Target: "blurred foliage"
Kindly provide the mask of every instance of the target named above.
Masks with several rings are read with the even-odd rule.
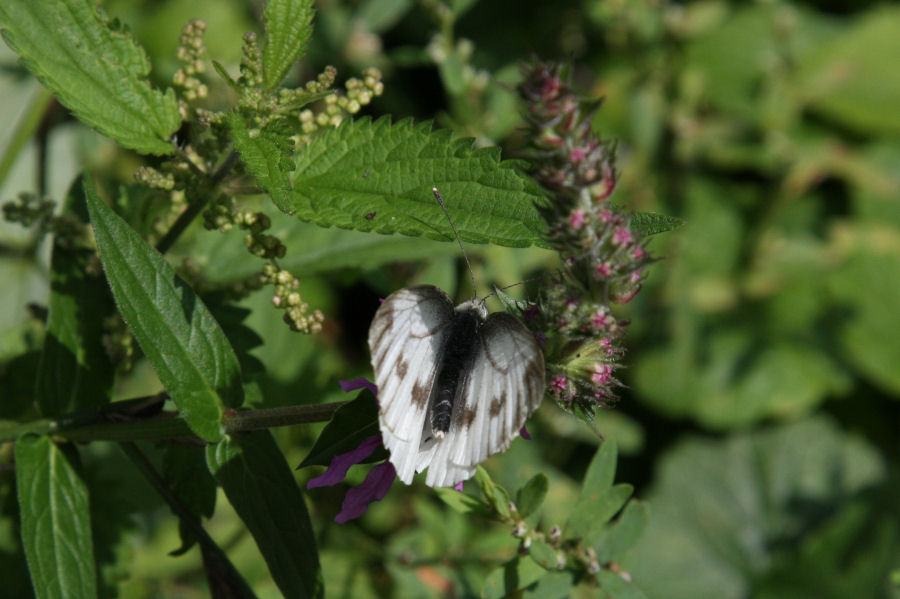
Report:
[[[331,63],[345,78],[372,64],[384,70],[385,92],[367,112],[431,120],[484,144],[501,144],[508,158],[521,146],[514,95],[505,86],[516,78],[516,63],[530,53],[574,60],[576,81],[606,100],[594,124],[619,142],[620,183],[614,199],[637,210],[680,216],[688,225],[655,240],[651,248],[665,259],[650,268],[644,291],[623,311],[632,320],[625,397],[616,409],[599,415],[596,428],[622,451],[616,481],[630,483],[651,508],[646,533],[621,566],[649,597],[900,597],[900,516],[897,505],[900,410],[900,147],[900,7],[866,2],[591,1],[502,3],[458,0],[445,7],[431,0],[320,1],[308,56],[288,79],[301,82]],[[436,283],[453,294],[461,283],[458,253],[451,245],[410,238],[391,244],[374,235],[316,229],[270,210],[274,228],[290,248],[286,266],[302,278],[303,299],[326,313],[325,331],[316,338],[291,334],[260,293],[242,302],[253,311],[244,323],[265,340],[253,353],[265,366],[253,404],[266,407],[344,399],[335,381],[371,373],[363,339],[378,297],[410,283]],[[486,576],[517,553],[509,528],[455,512],[424,487],[397,485],[361,519],[341,526],[331,522],[346,488],[320,489],[307,495],[329,597],[477,597]],[[102,445],[85,460],[96,530],[94,541],[105,597],[206,597],[201,557],[196,547],[177,559],[165,555],[181,546],[177,522],[148,486],[116,452]],[[25,307],[48,302],[47,249],[19,227],[0,221],[0,419],[24,411],[16,402],[32,384],[44,326]],[[545,529],[568,520],[598,440],[593,431],[547,404],[528,427],[533,437],[485,464],[496,482],[514,490],[541,472],[549,481],[541,515]],[[170,82],[179,30],[191,17],[207,20],[209,55],[235,74],[242,33],[258,27],[263,2],[104,1],[107,12],[128,23],[151,57],[158,85]],[[140,159],[58,113],[41,144],[29,143],[2,182],[3,200],[26,188],[60,199],[77,171],[86,166],[110,182],[128,184]],[[206,527],[261,597],[279,596],[255,544],[221,496]],[[218,280],[241,279],[249,269],[238,237],[203,233],[197,228],[175,248]],[[553,256],[541,249],[469,248],[478,283],[511,284],[553,264]],[[1,148],[14,142],[15,126],[43,93],[0,45]],[[0,522],[0,579],[13,597],[28,587],[15,518]],[[321,426],[272,431],[291,465],[303,461]],[[143,360],[116,383],[117,398],[156,393],[160,384]],[[520,597],[594,596],[593,589],[548,577]],[[17,512],[10,472],[0,469],[0,514]],[[227,103],[230,91],[221,80],[210,78],[211,100]],[[162,463],[164,451],[148,446],[153,461]],[[349,482],[360,483],[365,473],[355,468]],[[39,154],[51,166],[38,175]],[[318,473],[299,471],[300,483]]]

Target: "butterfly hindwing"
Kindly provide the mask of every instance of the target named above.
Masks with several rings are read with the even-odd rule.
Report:
[[[508,313],[494,313],[489,316],[479,332],[476,354],[457,403],[454,407],[453,422],[447,435],[432,449],[426,483],[432,486],[449,486],[473,476],[476,465],[492,455],[508,448],[529,416],[539,405],[544,393],[544,367],[543,354],[532,334],[521,321]]]
[[[399,290],[388,297],[378,309],[370,327],[368,340],[379,393],[379,419],[384,445],[389,450],[398,478],[409,485],[420,464],[419,453],[423,432],[426,428],[432,386],[441,350],[454,316],[454,306],[447,294],[434,286],[422,286]]]

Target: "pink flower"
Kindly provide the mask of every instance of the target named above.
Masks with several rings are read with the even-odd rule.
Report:
[[[609,381],[612,369],[610,365],[597,362],[594,366],[594,372],[591,376],[592,382],[596,385],[603,385]]]
[[[577,209],[571,212],[569,219],[569,225],[573,230],[577,230],[584,226],[586,220],[586,216],[583,210]]]
[[[607,313],[601,309],[597,309],[591,316],[591,322],[592,326],[596,329],[600,329],[606,326],[609,322],[609,317]]]
[[[550,385],[551,389],[556,393],[560,393],[566,389],[568,385],[568,382],[565,376],[561,374],[556,374],[551,378]]]
[[[628,229],[624,228],[619,228],[614,232],[613,239],[613,243],[616,245],[623,246],[628,244],[632,242],[633,238],[631,233]]]
[[[613,271],[611,265],[607,262],[602,262],[596,266],[596,271],[597,275],[601,277],[607,278],[611,276]]]

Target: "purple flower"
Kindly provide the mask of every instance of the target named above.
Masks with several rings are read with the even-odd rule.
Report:
[[[388,460],[371,469],[362,484],[349,490],[345,496],[341,510],[335,518],[336,522],[343,523],[361,516],[372,502],[381,500],[391,487],[396,476],[395,469]],[[361,462],[370,456],[383,443],[380,434],[367,437],[356,449],[333,457],[325,473],[307,482],[307,489],[335,485],[343,481],[350,467]],[[377,387],[365,378],[361,377],[351,381],[338,381],[344,392],[363,388],[371,390],[377,396]]]

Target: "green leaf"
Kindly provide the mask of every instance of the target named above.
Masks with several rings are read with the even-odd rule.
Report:
[[[432,132],[430,123],[415,125],[409,119],[392,125],[387,117],[374,122],[366,118],[354,121],[347,120],[339,127],[325,130],[296,154],[296,169],[290,176],[292,187],[285,202],[277,178],[272,189],[264,182],[271,177],[259,161],[248,161],[248,167],[282,211],[323,226],[427,237],[440,240],[454,240],[452,230],[431,189],[436,186],[440,190],[461,239],[467,242],[523,247],[534,244],[543,245],[546,225],[535,207],[535,202],[543,202],[543,196],[537,185],[516,168],[518,162],[500,161],[498,148],[473,149],[471,139],[454,139],[448,130]]]
[[[373,395],[368,391],[363,391],[355,399],[339,408],[319,436],[309,453],[298,468],[314,465],[328,466],[334,456],[346,453],[356,448],[367,438],[374,435],[380,435],[377,404]],[[382,447],[375,450],[372,455],[361,463],[369,463],[382,460],[388,456],[386,450]]]
[[[518,490],[516,497],[516,506],[520,516],[525,519],[535,512],[542,504],[546,496],[548,488],[548,479],[545,474],[539,473],[530,479],[523,487]]]
[[[572,588],[574,585],[574,574],[570,571],[557,571],[553,572],[549,572],[534,584],[525,589],[522,595],[522,599],[567,599],[572,596]]]
[[[322,597],[321,573],[315,539],[304,499],[293,477],[285,458],[268,431],[256,431],[249,434],[234,435],[207,447],[207,465],[222,487],[228,499],[253,536],[268,566],[274,580],[284,596],[302,598]]]
[[[50,277],[51,283],[47,332],[41,354],[35,386],[36,402],[41,415],[51,416],[104,405],[109,402],[115,370],[102,343],[104,332],[103,319],[115,310],[108,286],[99,274],[91,274],[88,268],[93,252],[85,247],[73,246],[73,239],[54,238]],[[88,219],[82,180],[79,176],[69,189],[62,215],[87,227]]]
[[[624,554],[636,544],[645,529],[649,516],[649,509],[646,503],[635,500],[630,502],[616,522],[602,533],[597,540],[590,541],[596,551],[598,562],[602,564],[621,560]]]
[[[607,529],[607,522],[624,506],[633,493],[632,485],[623,483],[614,486],[582,503],[578,504],[575,509],[575,513],[570,521],[569,529],[571,533],[581,537],[586,544],[593,544],[598,537]]]
[[[293,63],[303,55],[313,30],[311,23],[314,13],[313,0],[268,0],[264,12],[266,32],[266,44],[263,54],[264,84],[267,90],[277,87]]]
[[[500,568],[490,573],[485,580],[485,584],[481,594],[484,599],[501,599],[516,591],[532,585],[546,575],[547,571],[528,556],[517,556]]]
[[[885,5],[863,14],[843,32],[830,35],[819,44],[816,51],[807,54],[799,65],[797,88],[812,96],[811,105],[813,109],[863,133],[882,134],[900,132],[900,113],[896,110],[900,102],[900,76],[892,60],[884,58],[900,55],[900,37],[896,34],[900,26],[900,8]]]
[[[477,465],[474,479],[489,505],[498,513],[507,517],[511,514],[509,507],[510,499],[506,490],[501,486],[496,484],[484,468],[480,465]]]
[[[290,172],[295,167],[292,160],[293,146],[290,134],[283,121],[275,121],[262,129],[249,126],[244,115],[238,112],[230,112],[226,121],[233,138],[235,148],[240,154],[248,171],[255,176],[259,185],[269,193],[276,205],[282,206],[288,201],[287,194],[291,186]]]
[[[160,254],[150,246],[103,202],[97,197],[90,180],[86,178],[85,187],[89,210],[101,259],[116,302],[123,317],[189,426],[198,435],[209,442],[221,438],[221,417],[226,406],[237,407],[243,402],[243,396],[238,361],[224,334],[205,306]]]
[[[878,451],[860,437],[843,432],[837,424],[825,418],[816,418],[723,439],[695,438],[676,443],[661,459],[649,503],[653,506],[646,530],[623,565],[649,596],[676,599],[707,596],[711,588],[720,597],[752,596],[757,589],[766,588],[768,597],[878,597],[895,559],[900,518],[896,509],[896,481],[885,475],[885,463]],[[852,542],[826,548],[820,533],[841,517],[842,506],[861,501],[865,517],[852,527]],[[810,552],[829,553],[836,548],[830,560],[809,559]],[[892,531],[893,540],[882,537],[882,531]]]
[[[684,220],[677,217],[653,213],[635,213],[631,215],[630,225],[632,230],[645,236],[650,236],[679,229],[686,224]]]
[[[464,514],[471,514],[484,517],[488,517],[490,513],[490,506],[480,499],[466,493],[449,488],[438,488],[432,489],[442,501],[457,512]]]
[[[557,553],[555,549],[545,542],[535,538],[531,543],[528,549],[530,555],[534,561],[547,570],[556,570],[558,566],[557,557]]]
[[[607,593],[610,599],[646,599],[646,595],[639,589],[637,585],[630,581],[625,579],[622,575],[613,572],[603,567],[596,575],[604,592]]]
[[[162,465],[162,473],[171,490],[184,506],[195,515],[210,518],[214,514],[216,495],[216,484],[207,467],[202,447],[171,443],[166,445]],[[182,546],[169,554],[175,556],[183,554],[198,542],[190,527],[183,520],[179,519],[179,532],[182,542]]]
[[[164,94],[152,88],[146,78],[150,70],[150,63],[144,51],[117,22],[106,23],[92,3],[86,0],[8,0],[0,4],[0,25],[7,44],[21,56],[25,64],[80,120],[128,148],[151,154],[170,154],[173,146],[168,140],[180,125],[181,119],[175,95],[171,89]]]
[[[16,476],[17,491],[21,515],[21,535],[36,596],[40,599],[97,597],[96,575],[90,522],[88,490],[77,469],[77,454],[73,446],[59,447],[47,436],[28,436],[20,437],[15,444]]]

